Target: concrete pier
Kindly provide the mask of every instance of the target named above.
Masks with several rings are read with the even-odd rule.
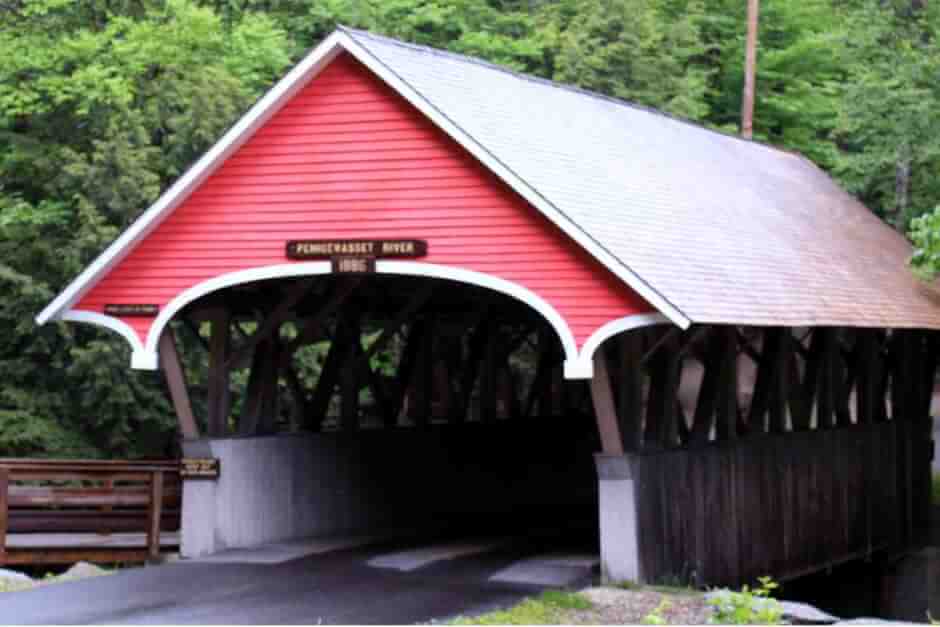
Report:
[[[628,581],[639,583],[643,581],[638,552],[638,530],[634,480],[629,455],[613,455],[597,454],[595,458],[599,488],[599,511],[602,580],[609,583]]]

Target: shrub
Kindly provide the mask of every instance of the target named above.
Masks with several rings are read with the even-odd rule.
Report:
[[[772,598],[771,593],[780,586],[769,577],[760,577],[759,586],[752,589],[746,585],[738,592],[727,590],[715,594],[709,599],[709,603],[714,609],[714,614],[710,622],[717,624],[782,624],[783,609],[780,603]]]

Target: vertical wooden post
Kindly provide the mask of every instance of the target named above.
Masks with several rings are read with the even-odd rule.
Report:
[[[282,344],[279,337],[276,333],[264,342],[267,346],[265,353],[266,357],[262,368],[260,410],[257,423],[259,433],[268,434],[276,431],[280,410],[280,391],[279,384]]]
[[[619,401],[619,427],[624,448],[629,451],[639,450],[642,446],[642,404],[643,380],[642,353],[643,340],[641,332],[629,331],[622,334],[617,340],[617,345],[620,355],[620,366],[618,391]]]
[[[483,355],[481,370],[479,374],[479,400],[480,422],[486,422],[495,421],[497,417],[497,385],[498,367],[497,360],[499,336],[499,325],[491,321],[491,325],[485,345]]]
[[[319,426],[327,416],[330,403],[334,395],[336,383],[343,363],[344,353],[342,315],[337,321],[327,356],[321,369],[310,404],[310,412],[307,417],[308,428],[315,431],[319,431]]]
[[[875,406],[876,370],[874,362],[876,358],[875,336],[870,329],[858,329],[856,333],[855,355],[856,409],[856,419],[859,424],[868,424],[875,421]]]
[[[6,552],[7,538],[9,519],[9,481],[10,477],[8,468],[0,467],[0,564],[6,563]]]
[[[737,438],[738,409],[738,376],[737,372],[738,344],[737,331],[733,326],[716,329],[719,334],[721,346],[721,368],[719,377],[716,410],[716,438],[720,440],[733,440]]]
[[[414,340],[419,343],[416,347],[416,356],[417,364],[412,376],[413,402],[411,406],[411,417],[416,426],[423,427],[431,423],[433,382],[434,327],[433,320],[428,317],[424,321],[420,329],[421,335]]]
[[[150,500],[148,510],[147,546],[150,559],[155,559],[159,557],[160,549],[160,529],[162,512],[163,496],[163,471],[155,471],[151,473],[150,484]]]
[[[181,433],[184,439],[199,439],[199,430],[195,420],[188,392],[184,373],[177,350],[172,328],[168,325],[161,336],[158,349],[161,366],[164,372],[172,401],[178,420]]]
[[[774,332],[773,351],[765,354],[773,361],[772,371],[773,377],[771,399],[769,407],[769,432],[774,433],[784,433],[787,429],[788,410],[790,402],[790,372],[789,363],[793,349],[793,340],[790,328],[775,328]]]
[[[468,345],[468,353],[461,379],[460,400],[457,407],[456,422],[465,422],[471,404],[472,394],[490,335],[495,325],[494,321],[485,318],[480,320],[470,335]]]
[[[231,402],[229,380],[229,364],[231,344],[230,339],[230,326],[231,320],[230,313],[227,308],[220,308],[213,311],[210,326],[210,330],[207,403],[207,432],[210,437],[222,437],[228,432],[228,421]]]
[[[603,344],[596,349],[593,359],[594,371],[590,384],[591,395],[602,446],[602,453],[609,455],[620,455],[624,454],[624,448],[617,417],[607,365],[607,358],[604,345]]]
[[[405,399],[409,394],[420,357],[422,343],[426,341],[426,323],[423,317],[409,323],[402,355],[398,365],[395,382],[393,388],[393,397],[390,402],[390,409],[385,426],[390,427],[395,426],[402,411]],[[412,402],[407,409],[411,411]]]
[[[358,312],[349,312],[342,325],[341,341],[343,342],[342,352],[345,356],[340,374],[341,422],[343,431],[356,431],[359,427],[359,394],[361,386],[357,364],[357,359],[362,351],[361,342],[361,326]]]
[[[651,358],[650,370],[651,376],[646,427],[646,442],[652,441],[663,447],[670,447],[676,445],[678,438],[678,413],[677,392],[682,366],[679,350],[678,338],[670,330],[668,335]]]
[[[724,344],[719,328],[714,327],[710,329],[706,344],[706,352],[703,362],[704,371],[696,402],[691,438],[693,442],[700,443],[708,441],[714,422],[715,409],[717,405],[723,365],[723,354]]]
[[[839,360],[836,330],[829,328],[819,328],[814,331],[814,343],[818,337],[820,346],[818,383],[816,389],[817,429],[830,428],[835,426],[837,422],[836,415],[838,381],[841,376]]]
[[[890,343],[890,361],[892,369],[890,394],[892,410],[892,419],[897,420],[910,420],[914,418],[912,410],[916,401],[917,389],[915,383],[915,374],[913,369],[915,357],[913,353],[913,332],[907,330],[897,329],[892,332]]]
[[[537,336],[539,359],[537,375],[533,385],[532,398],[537,398],[538,416],[546,417],[554,415],[552,373],[555,363],[555,336],[552,330],[541,324]],[[530,401],[528,412],[531,413],[531,403]]]

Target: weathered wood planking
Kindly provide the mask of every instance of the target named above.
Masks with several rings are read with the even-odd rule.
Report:
[[[914,545],[923,537],[930,478],[906,469],[928,467],[930,421],[897,420],[827,430],[756,436],[733,442],[720,442],[701,447],[637,454],[635,463],[642,572],[647,581],[689,580],[710,585],[742,585],[768,573],[781,580],[886,549],[894,550]]]

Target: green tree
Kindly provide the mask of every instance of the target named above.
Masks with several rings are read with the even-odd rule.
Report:
[[[710,112],[705,96],[711,69],[706,62],[707,48],[699,30],[705,12],[701,2],[635,2],[631,0],[609,0],[591,3],[564,0],[546,9],[547,19],[538,34],[546,39],[554,80],[649,106],[693,120],[705,119]]]
[[[940,164],[940,136],[935,132],[940,126],[940,87],[936,79],[940,74],[940,51],[937,40],[937,28],[940,24],[940,8],[933,4],[922,8],[919,2],[886,2],[864,0],[849,15],[849,26],[852,36],[846,44],[842,61],[849,74],[840,103],[837,136],[841,149],[835,171],[843,183],[872,209],[898,229],[905,230],[911,219],[940,202],[940,182],[936,177]]]
[[[7,7],[0,28],[0,146],[0,324],[6,331],[0,340],[0,450],[5,454],[162,454],[171,444],[175,424],[158,376],[130,372],[126,347],[108,334],[78,325],[51,325],[38,330],[31,320],[44,304],[225,130],[290,61],[288,37],[268,16],[246,13],[228,25],[211,10],[184,0],[164,2],[65,2],[61,0],[33,0]]]

